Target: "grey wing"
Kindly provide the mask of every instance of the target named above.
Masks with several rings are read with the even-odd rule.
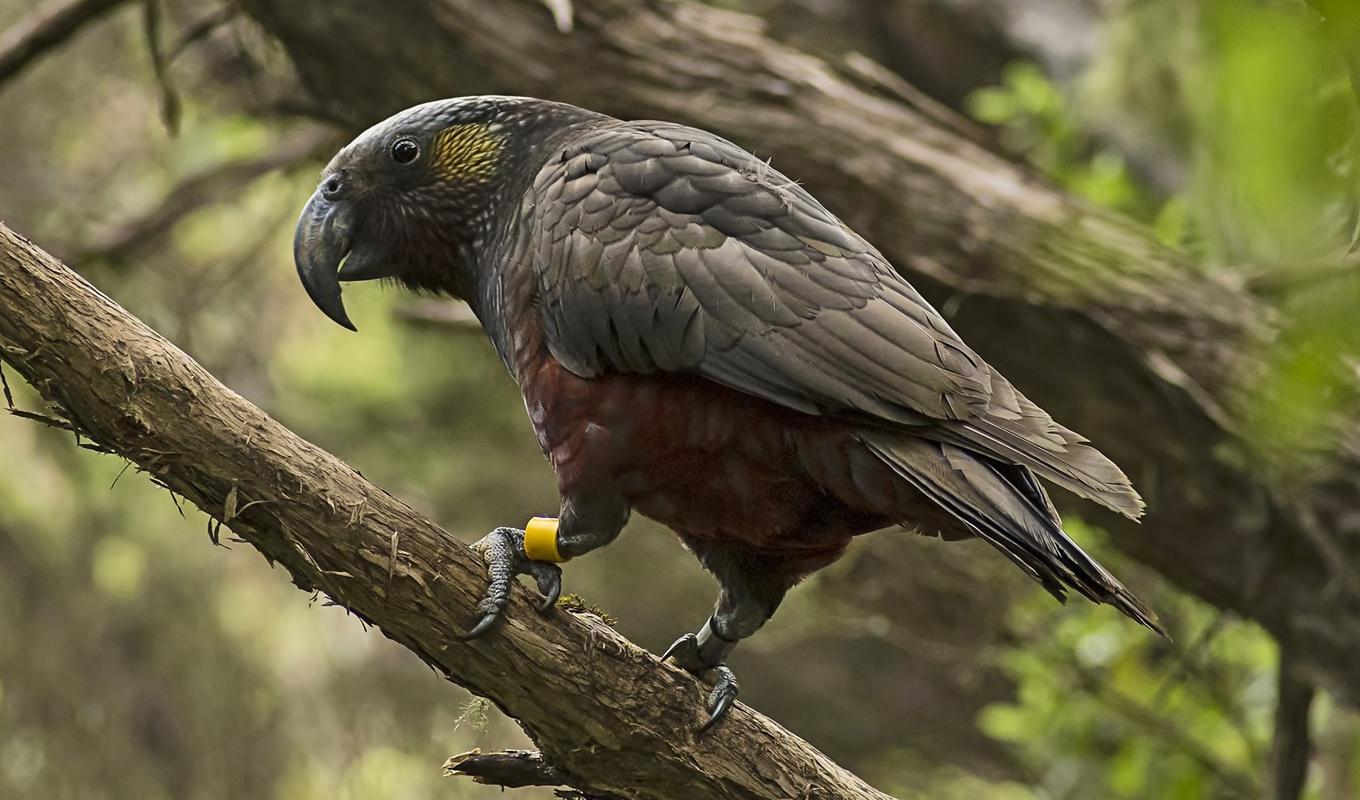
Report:
[[[894,421],[919,424],[926,418],[959,418],[988,403],[991,370],[960,341],[939,316],[866,244],[800,188],[740,149],[707,133],[681,127],[635,123],[597,133],[567,151],[539,175],[536,194],[539,225],[537,262],[552,354],[576,372],[591,375],[609,369],[632,371],[693,371],[736,389],[812,413],[853,410]]]
[[[534,257],[549,349],[567,368],[586,377],[608,372],[692,372],[729,387],[806,413],[852,415],[890,426],[910,426],[1011,463],[1022,464],[1072,490],[1128,513],[1136,513],[1137,497],[1118,468],[1023,397],[959,338],[941,316],[869,245],[796,184],[734,144],[705,132],[672,123],[619,123],[587,135],[558,152],[540,172],[527,201],[534,204]]]

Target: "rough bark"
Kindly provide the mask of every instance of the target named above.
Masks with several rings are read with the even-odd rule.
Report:
[[[240,0],[249,13],[287,49],[306,85],[325,103],[359,122],[371,121],[412,102],[494,88],[463,79],[470,58],[504,91],[553,97],[625,116],[676,119],[712,129],[750,148],[804,184],[884,250],[915,283],[949,311],[967,340],[1059,419],[1087,435],[1128,470],[1151,503],[1142,528],[1100,515],[1119,545],[1192,593],[1261,622],[1291,651],[1298,674],[1333,689],[1352,704],[1360,696],[1360,521],[1360,439],[1353,430],[1339,431],[1333,460],[1285,483],[1257,471],[1238,431],[1240,398],[1265,366],[1260,346],[1274,335],[1272,310],[1227,274],[1207,274],[1156,242],[1148,230],[1070,199],[1016,165],[968,141],[944,112],[919,102],[871,68],[823,62],[770,40],[757,19],[678,0],[573,0],[574,27],[564,34],[539,0],[412,0],[380,7],[356,0],[299,6],[279,0]]]
[[[583,791],[649,800],[773,800],[808,796],[884,800],[883,795],[768,719],[740,706],[723,725],[702,739],[692,733],[704,718],[704,688],[686,673],[661,663],[591,616],[557,610],[545,618],[536,614],[524,591],[515,591],[504,627],[484,641],[465,645],[455,639],[476,616],[473,609],[485,585],[485,567],[469,548],[326,452],[306,442],[214,379],[203,368],[61,264],[0,223],[0,356],[27,379],[79,435],[132,461],[285,568],[301,589],[322,592],[459,684],[488,698],[519,721],[549,761]]]

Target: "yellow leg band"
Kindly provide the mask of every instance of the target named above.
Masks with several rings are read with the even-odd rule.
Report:
[[[534,517],[525,526],[524,546],[526,555],[532,560],[559,563],[568,560],[560,555],[557,546],[557,535],[559,524],[558,518]]]

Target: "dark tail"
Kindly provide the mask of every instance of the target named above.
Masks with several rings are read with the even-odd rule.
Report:
[[[894,433],[862,431],[859,438],[900,477],[925,494],[979,536],[994,546],[1057,598],[1064,601],[1069,588],[1096,602],[1109,604],[1159,634],[1166,635],[1155,614],[1067,536],[1043,488],[1028,469],[994,461],[959,446]]]

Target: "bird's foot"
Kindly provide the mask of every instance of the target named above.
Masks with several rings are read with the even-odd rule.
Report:
[[[738,695],[739,684],[732,670],[721,662],[733,643],[723,642],[715,637],[702,639],[699,635],[688,633],[676,640],[661,656],[662,661],[670,659],[677,665],[698,677],[711,670],[715,675],[715,681],[706,703],[710,718],[697,729],[699,734],[706,733],[724,718]],[[712,641],[720,642],[718,647],[710,647]]]
[[[525,531],[516,528],[499,527],[471,546],[486,562],[489,581],[485,595],[477,606],[480,617],[477,623],[459,639],[466,641],[480,637],[493,628],[502,615],[508,604],[511,584],[515,576],[523,574],[532,576],[544,598],[538,606],[539,613],[548,613],[555,605],[561,593],[561,569],[555,563],[532,560],[525,552]]]

